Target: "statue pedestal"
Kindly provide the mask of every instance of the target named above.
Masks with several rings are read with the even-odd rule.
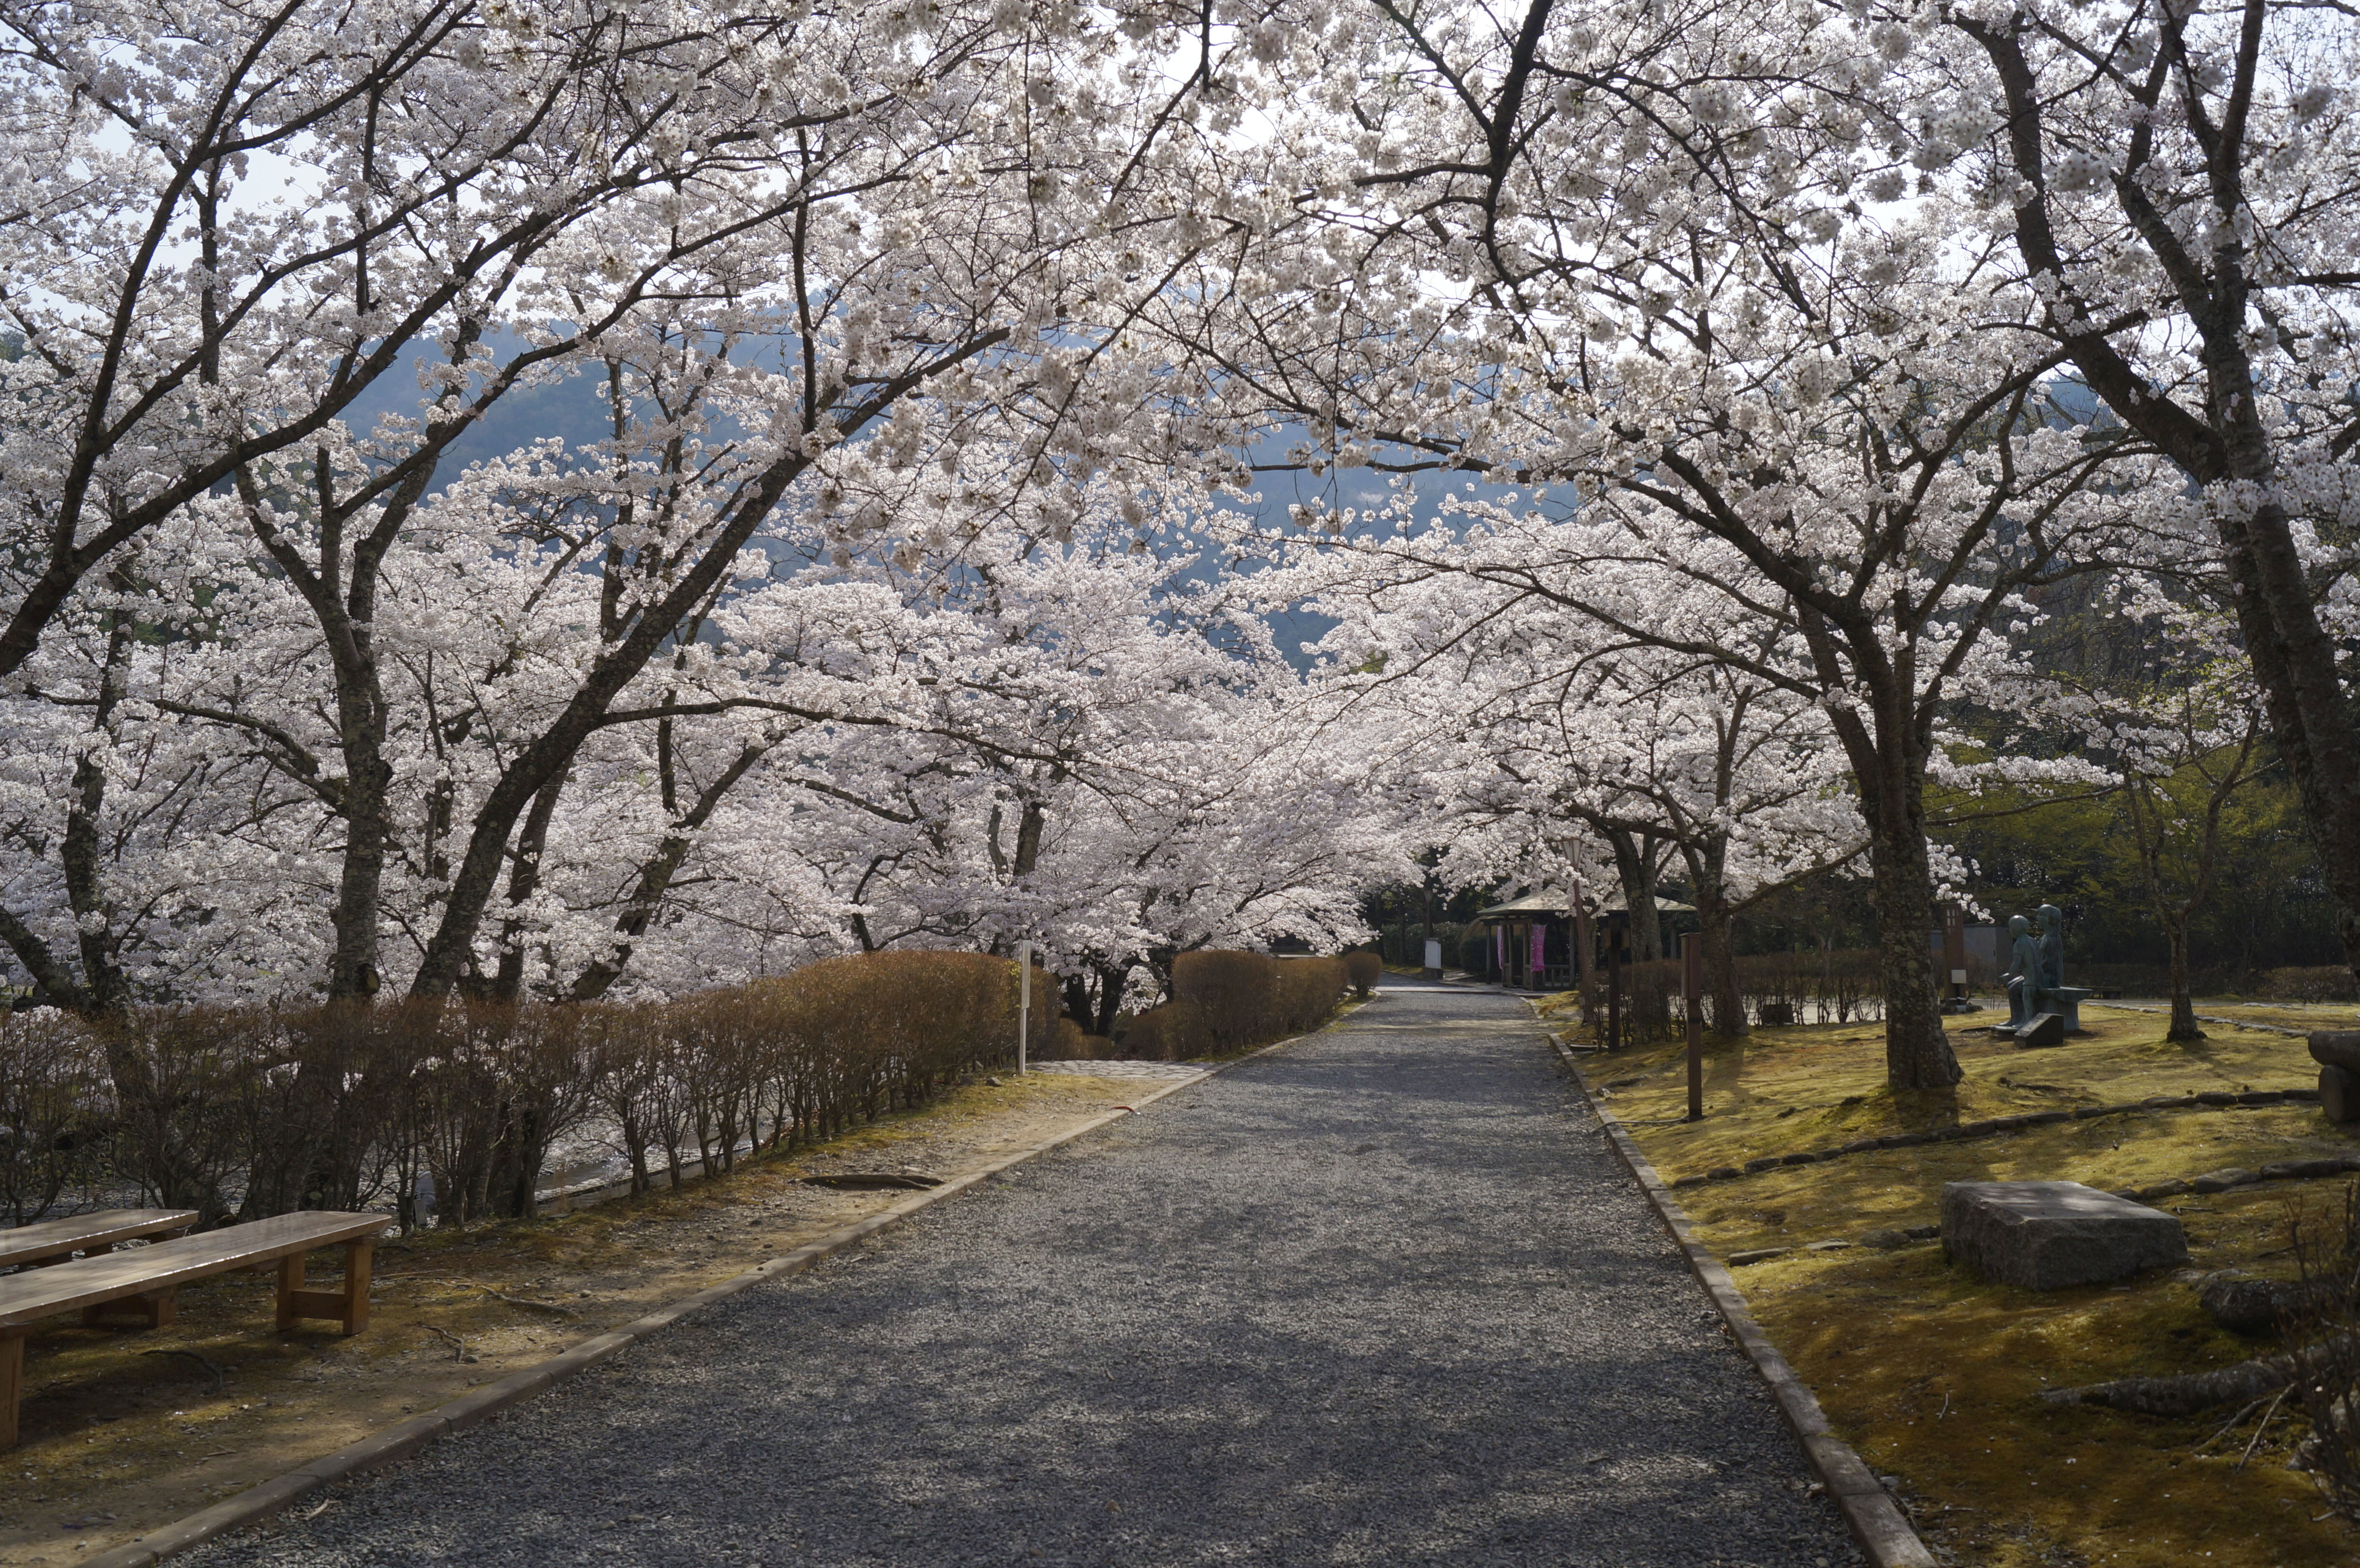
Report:
[[[2031,1012],[2035,1019],[2043,1014],[2055,1014],[2062,1018],[2067,1033],[2084,1032],[2077,1013],[2080,1003],[2095,994],[2092,989],[2075,987],[2041,987],[2035,992]],[[2014,1035],[2029,1023],[2024,1025],[2004,1024],[1994,1027],[1994,1033]]]

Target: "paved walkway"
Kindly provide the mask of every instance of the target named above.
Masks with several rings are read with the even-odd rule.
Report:
[[[339,1490],[324,1511],[204,1549],[204,1563],[1000,1565],[1391,1564],[1805,1565],[1856,1562],[1830,1504],[1807,1496],[1801,1454],[1634,1189],[1582,1114],[1520,1002],[1459,990],[1392,988],[1341,1027],[1205,1082],[925,1214],[810,1275],[747,1291],[485,1428]]]

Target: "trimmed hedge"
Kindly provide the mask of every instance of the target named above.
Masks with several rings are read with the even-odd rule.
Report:
[[[1329,957],[1284,959],[1246,952],[1207,951],[1180,954],[1173,964],[1173,999],[1133,1018],[1119,1039],[1124,1055],[1140,1059],[1174,1061],[1230,1054],[1313,1029],[1331,1015],[1347,987],[1349,974],[1344,959]]]
[[[303,1209],[388,1206],[406,1229],[419,1224],[419,1177],[430,1179],[439,1223],[528,1214],[553,1148],[599,1138],[627,1160],[633,1192],[681,1176],[691,1162],[726,1171],[745,1149],[784,1148],[828,1138],[890,1111],[920,1106],[961,1075],[1013,1060],[1018,974],[1011,960],[967,953],[889,952],[824,961],[783,977],[661,1003],[504,1007],[415,1001],[301,1009],[148,1008],[93,1024],[50,1009],[0,1015],[0,1203],[19,1225],[68,1200],[129,1198],[202,1212],[208,1223]],[[1045,1057],[1058,1035],[1054,1007],[1035,1006],[1028,1049]],[[1052,995],[1045,973],[1034,973],[1035,1002]]]

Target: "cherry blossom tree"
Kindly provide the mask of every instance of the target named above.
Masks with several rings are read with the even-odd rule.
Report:
[[[2239,638],[2261,688],[2273,740],[2296,781],[2341,917],[2345,952],[2360,969],[2360,724],[2342,640],[2353,631],[2350,538],[2356,513],[2350,457],[2360,433],[2349,396],[2355,374],[2355,122],[2349,86],[2360,60],[2360,27],[2347,9],[2264,0],[2219,5],[2170,1],[2060,10],[2012,6],[1950,9],[1879,91],[1896,113],[1917,115],[1928,128],[1913,156],[2035,322],[2113,415],[2198,489],[2229,567]]]

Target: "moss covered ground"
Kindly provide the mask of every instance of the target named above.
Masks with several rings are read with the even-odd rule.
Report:
[[[1766,1247],[1797,1249],[1734,1273],[1755,1314],[1819,1396],[1835,1427],[1879,1474],[1893,1476],[1928,1541],[1959,1563],[2254,1567],[2360,1562],[2360,1536],[2331,1518],[2306,1475],[2287,1467],[2301,1423],[2282,1410],[2245,1459],[2258,1417],[2221,1434],[2233,1410],[2175,1422],[2040,1402],[2042,1389],[2226,1366],[2268,1349],[2218,1330],[2198,1306],[2194,1277],[2217,1268],[2290,1274],[2289,1225],[2341,1223],[2343,1183],[2278,1181],[2166,1202],[2186,1225],[2192,1267],[2106,1286],[2039,1293],[1989,1284],[1945,1264],[1939,1244],[1809,1252],[1808,1243],[1854,1241],[1873,1228],[1934,1225],[1945,1181],[2070,1179],[2111,1190],[2287,1159],[2360,1152],[2360,1142],[2309,1105],[2148,1111],[2047,1126],[1972,1140],[1877,1151],[1680,1190],[1699,1240],[1722,1257]],[[2302,1087],[2315,1079],[2301,1040],[2284,1035],[2228,1029],[2188,1046],[2163,1040],[2163,1018],[2087,1005],[2088,1036],[2034,1051],[1973,1030],[1993,1013],[1960,1018],[1952,1039],[1967,1075],[1953,1094],[1896,1094],[1885,1084],[1881,1025],[1760,1029],[1740,1045],[1708,1048],[1705,1121],[1686,1125],[1684,1051],[1675,1043],[1585,1058],[1582,1073],[1667,1180],[1755,1158],[2034,1111],[2208,1091]]]

